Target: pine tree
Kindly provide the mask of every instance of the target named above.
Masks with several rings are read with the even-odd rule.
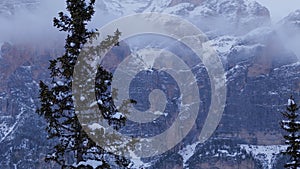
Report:
[[[87,22],[90,21],[94,13],[94,8],[95,0],[90,0],[88,3],[83,0],[66,0],[68,14],[60,12],[58,18],[54,18],[54,26],[68,33],[65,43],[65,53],[56,59],[50,60],[50,66],[49,66],[51,81],[50,85],[44,81],[40,81],[40,95],[39,97],[41,105],[37,112],[46,120],[47,124],[46,129],[48,133],[48,138],[54,141],[53,151],[46,156],[46,161],[55,161],[63,168],[81,168],[85,161],[92,160],[98,164],[98,168],[115,168],[111,165],[117,165],[119,169],[128,167],[128,162],[125,158],[107,153],[93,142],[84,131],[75,113],[74,104],[72,97],[72,89],[73,71],[78,57],[84,44],[94,37],[97,33],[86,28]],[[111,95],[109,90],[109,86],[112,79],[112,74],[99,66],[97,73],[96,80],[96,88],[97,98],[102,100],[104,104],[97,105],[107,113],[102,116],[109,121],[109,124],[114,125],[116,129],[125,122],[125,117],[118,119],[111,119],[112,115],[117,112]],[[108,48],[114,45],[119,45],[118,40],[121,33],[117,30],[114,36],[110,36],[100,44],[104,46],[100,48]],[[106,160],[108,156],[114,163]]]
[[[285,141],[285,142],[288,146],[286,150],[282,154],[287,155],[290,157],[290,161],[285,164],[285,168],[291,169],[295,169],[300,168],[300,137],[299,133],[300,129],[300,121],[297,120],[298,114],[296,113],[298,109],[298,107],[294,100],[292,95],[288,101],[287,111],[282,113],[285,118],[287,118],[287,120],[283,120],[279,123],[283,129],[288,132],[288,135],[284,135]]]

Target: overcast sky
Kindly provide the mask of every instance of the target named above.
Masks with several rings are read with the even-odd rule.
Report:
[[[264,6],[265,6],[269,9],[273,22],[276,22],[288,15],[290,13],[296,10],[296,9],[300,9],[300,0],[255,0],[258,2]]]

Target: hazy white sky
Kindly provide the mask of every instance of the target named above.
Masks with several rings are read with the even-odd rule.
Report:
[[[273,22],[276,22],[288,15],[290,13],[296,10],[296,9],[300,9],[300,0],[255,0],[258,2],[269,9]]]

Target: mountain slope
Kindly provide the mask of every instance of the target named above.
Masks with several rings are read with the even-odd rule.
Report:
[[[289,44],[295,36],[297,31],[300,12],[296,11],[279,23],[278,29],[272,28],[270,24],[270,16],[267,9],[254,1],[244,0],[131,0],[118,1],[114,0],[98,0],[97,5],[97,10],[110,15],[121,16],[134,13],[151,12],[163,12],[178,15],[191,21],[207,34],[210,42],[222,60],[226,74],[228,91],[226,107],[221,121],[215,133],[207,142],[191,144],[201,130],[201,120],[195,125],[187,138],[173,149],[159,156],[147,159],[137,159],[133,161],[136,168],[142,167],[155,168],[188,168],[192,169],[205,168],[271,168],[282,168],[283,159],[276,150],[282,148],[283,140],[281,131],[278,122],[281,118],[280,111],[285,108],[284,104],[291,93],[294,97],[299,98],[300,84],[300,64],[298,63],[297,52],[287,47],[300,43],[297,38]],[[53,45],[46,49],[28,44],[24,46],[16,44],[1,43],[0,63],[1,77],[0,94],[0,137],[1,153],[0,168],[41,168],[45,167],[52,168],[58,168],[42,162],[44,156],[48,151],[48,144],[46,140],[46,134],[43,126],[44,122],[36,114],[34,110],[37,105],[37,81],[48,79],[48,59],[60,55],[62,45]],[[18,9],[35,9],[40,3],[36,0],[6,0],[0,2],[0,16],[13,16]],[[202,65],[197,69],[201,83],[205,84],[202,88],[206,97],[210,91],[206,68]],[[171,45],[169,48],[175,51],[186,49]],[[122,50],[120,50],[113,59],[118,59],[122,54]],[[262,156],[267,157],[269,163],[262,163]],[[149,42],[145,39],[141,39],[136,44]],[[160,126],[167,126],[173,121],[167,121]],[[154,47],[157,42],[153,42],[146,47]],[[149,128],[144,131],[146,133],[154,132]],[[257,153],[258,148],[266,152]],[[205,102],[209,102],[209,98],[204,98]],[[270,152],[274,153],[271,158]]]

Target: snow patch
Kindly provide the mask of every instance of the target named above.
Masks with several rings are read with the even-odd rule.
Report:
[[[188,13],[190,11],[187,9],[194,8],[194,5],[189,3],[181,3],[179,4],[178,4],[174,6],[168,8],[164,10],[165,13],[176,14],[183,14],[183,15]]]
[[[26,110],[25,107],[28,108],[30,107],[22,104],[22,107],[20,111],[21,111],[20,114],[19,113],[16,117],[16,120],[14,124],[12,126],[8,127],[4,127],[4,125],[6,124],[2,123],[3,127],[4,130],[5,128],[5,133],[2,134],[4,134],[2,138],[0,138],[0,143],[1,143],[14,131],[15,131],[18,125],[22,119],[23,118],[21,118]],[[30,108],[31,111],[34,111],[34,109]]]
[[[188,169],[187,161],[194,155],[196,147],[199,143],[200,142],[196,142],[196,143],[189,145],[188,145],[178,152],[178,154],[180,154],[182,156],[183,160],[183,164],[184,168]]]
[[[77,164],[73,164],[74,167],[78,167],[82,165],[85,166],[90,166],[94,169],[96,169],[98,167],[103,165],[103,162],[102,161],[92,160],[88,160],[86,161],[82,161]]]
[[[81,96],[80,99],[82,101],[84,101],[86,98],[83,96]]]
[[[104,129],[105,131],[105,128],[99,124],[98,123],[94,123],[90,125],[88,125],[88,128],[92,130],[92,131]]]
[[[152,165],[151,161],[150,163],[144,163],[141,159],[140,157],[136,156],[136,154],[134,152],[130,151],[131,163],[129,165],[130,168],[135,169],[147,168],[151,166]]]
[[[133,14],[139,12],[141,12],[150,5],[151,1],[152,0],[121,0],[123,1],[115,0],[103,0],[97,2],[97,6],[101,7],[105,6],[106,10],[111,13],[121,16],[122,15],[126,15]]]
[[[276,91],[269,91],[268,94],[271,95],[278,95],[278,92]]]
[[[279,154],[287,148],[287,145],[271,145],[267,146],[259,145],[249,145],[243,144],[239,146],[243,149],[248,153],[252,155],[253,157],[261,162],[264,168],[268,169],[272,169],[275,159],[277,154]]]
[[[112,116],[113,119],[120,119],[124,117],[126,117],[120,112],[118,112],[113,115]]]
[[[167,7],[168,9],[169,4],[173,1],[171,0],[152,0],[152,1],[145,11],[143,12],[163,12]]]
[[[236,38],[232,36],[222,36],[217,38],[216,38],[212,40],[210,40],[211,46],[214,47],[215,50],[219,53],[226,53],[230,52],[230,50],[237,42],[237,38]]]

